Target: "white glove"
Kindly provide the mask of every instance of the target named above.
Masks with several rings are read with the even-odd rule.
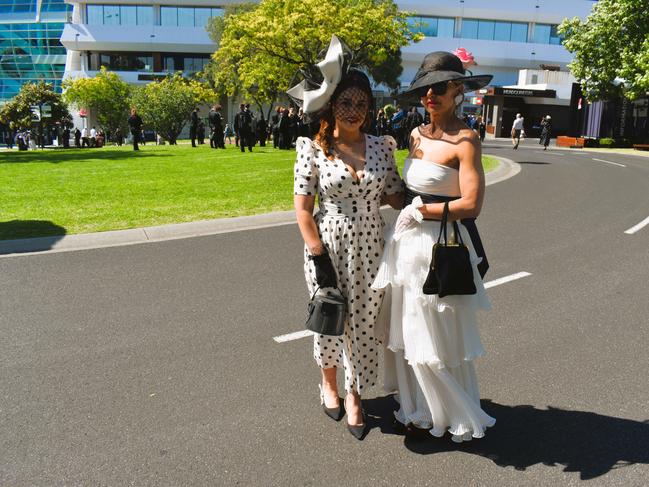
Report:
[[[403,233],[412,228],[423,221],[423,214],[417,209],[423,206],[423,202],[419,196],[412,200],[411,204],[408,205],[402,209],[397,219],[393,236],[394,240],[398,241]]]

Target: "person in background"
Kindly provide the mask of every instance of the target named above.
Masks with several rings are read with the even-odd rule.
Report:
[[[512,125],[511,134],[512,139],[513,149],[517,150],[520,142],[521,135],[524,129],[524,119],[520,113],[517,113],[514,121]]]
[[[95,127],[96,126],[93,126],[90,131],[90,147],[94,147],[93,148],[97,146],[97,141],[96,139],[97,135],[97,131]]]
[[[256,137],[259,142],[260,147],[265,147],[266,143],[267,133],[267,123],[262,112],[256,122]]]
[[[383,109],[379,109],[377,113],[376,120],[376,135],[380,137],[388,133],[387,120]]]
[[[226,124],[224,130],[224,138],[227,138],[228,144],[232,145],[232,137],[234,133],[230,124]]]
[[[279,130],[279,123],[283,108],[281,106],[277,106],[274,113],[271,117],[271,122],[270,122],[273,141],[273,147],[278,149],[279,145],[279,141],[280,137]]]
[[[131,115],[128,120],[128,124],[130,129],[133,141],[133,150],[139,150],[138,144],[142,128],[143,123],[141,117],[137,113],[136,109],[132,107],[131,111]]]
[[[548,145],[550,144],[550,140],[552,135],[552,129],[551,116],[547,115],[541,120],[541,134],[539,144],[542,144],[544,146],[544,150],[547,150]]]
[[[235,133],[238,137],[239,145],[241,152],[245,152],[246,145],[251,153],[254,142],[253,129],[253,120],[252,115],[245,104],[241,103],[240,106],[240,111],[235,116],[234,123]]]
[[[210,128],[210,148],[225,148],[224,143],[224,131],[222,123],[222,117],[221,113],[222,107],[220,104],[215,104],[210,111],[208,117],[208,121]]]
[[[81,146],[81,138],[82,134],[81,131],[77,128],[76,128],[74,133],[75,145],[76,148],[80,148]]]
[[[196,141],[199,121],[198,108],[196,108],[191,112],[190,125],[190,135],[191,143],[192,147],[196,147]]]
[[[486,125],[482,116],[479,116],[477,120],[477,127],[481,143],[484,142],[486,134]]]

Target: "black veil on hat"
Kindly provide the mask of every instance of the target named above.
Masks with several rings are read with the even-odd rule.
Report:
[[[466,91],[474,91],[488,85],[494,76],[490,75],[474,75],[463,67],[462,61],[455,55],[451,53],[443,51],[436,51],[426,55],[422,63],[409,87],[402,92],[401,96],[405,98],[418,98],[416,92],[419,88],[423,88],[438,83],[446,81],[461,81],[464,85]]]

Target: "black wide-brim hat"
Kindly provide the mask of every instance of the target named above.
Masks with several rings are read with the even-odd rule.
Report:
[[[461,81],[464,85],[466,91],[474,91],[488,85],[492,81],[493,75],[467,75],[467,71],[463,67],[462,62],[458,57],[451,53],[443,51],[436,51],[426,55],[422,63],[409,87],[400,94],[405,98],[416,96],[415,91],[420,88],[426,87],[434,84],[446,81]]]

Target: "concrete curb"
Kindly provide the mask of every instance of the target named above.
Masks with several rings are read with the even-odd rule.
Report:
[[[50,253],[93,249],[146,243],[251,230],[286,225],[295,224],[295,214],[293,210],[257,215],[217,219],[113,231],[71,235],[33,238],[0,241],[0,258],[38,253]],[[520,172],[521,166],[510,160],[496,155],[484,154],[499,160],[499,166],[486,175],[486,185],[498,183],[514,176]]]

